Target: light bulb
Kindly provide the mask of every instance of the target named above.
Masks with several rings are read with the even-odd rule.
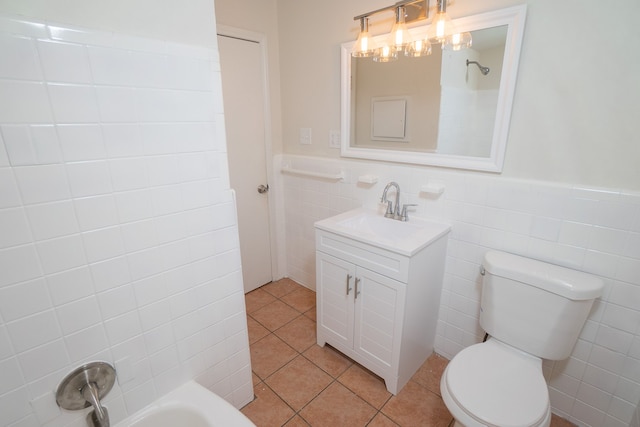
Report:
[[[397,49],[393,46],[389,44],[385,44],[377,50],[375,55],[373,58],[375,62],[390,62],[394,61],[398,59]]]
[[[352,57],[369,57],[374,55],[375,49],[373,45],[373,41],[370,36],[368,30],[368,18],[364,17],[365,18],[361,18],[361,30],[352,51]]]
[[[467,32],[461,33],[456,33],[446,37],[443,43],[443,49],[455,51],[458,51],[462,49],[468,48],[472,46],[472,38],[471,33]]]
[[[431,45],[428,40],[424,39],[419,39],[414,41],[407,46],[405,50],[405,56],[412,57],[418,57],[427,56],[432,53],[432,49]]]
[[[402,48],[411,42],[411,37],[405,23],[405,10],[404,6],[400,6],[396,8],[396,21],[391,31],[391,35],[392,39],[391,43],[398,48]]]
[[[446,12],[446,0],[439,0],[438,5],[439,9],[432,22],[427,34],[428,42],[435,43],[440,43],[444,42],[446,37],[457,32],[450,18]]]

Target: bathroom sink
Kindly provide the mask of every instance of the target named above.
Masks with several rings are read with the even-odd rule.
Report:
[[[388,218],[375,211],[363,208],[359,208],[319,221],[315,223],[316,228],[337,234],[360,242],[369,244],[404,255],[410,256],[448,232],[451,227],[447,224],[412,217],[406,222]]]

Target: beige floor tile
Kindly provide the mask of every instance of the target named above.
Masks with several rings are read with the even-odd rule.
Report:
[[[277,300],[259,309],[251,314],[254,319],[271,331],[274,331],[297,317],[299,313],[288,305],[278,300]]]
[[[400,427],[395,423],[383,414],[382,413],[378,413],[374,418],[367,426],[368,427]]]
[[[304,315],[309,318],[315,322],[317,321],[317,314],[316,307],[313,307],[313,308],[305,312]]]
[[[279,280],[263,286],[260,289],[264,290],[275,297],[280,298],[289,293],[297,289],[303,287],[292,280],[287,278],[284,278]]]
[[[316,323],[305,316],[301,315],[296,318],[275,331],[274,333],[289,345],[298,351],[303,352],[316,343]]]
[[[311,426],[298,415],[294,417],[286,423],[284,427],[309,427]]]
[[[271,332],[251,317],[252,316],[247,316],[247,323],[248,329],[249,343],[252,344],[258,341],[263,338]]]
[[[372,407],[341,384],[334,382],[328,387],[316,398],[299,412],[300,416],[313,427],[328,427],[347,426],[351,427],[366,426],[369,421],[374,417],[377,411]]]
[[[321,347],[316,344],[305,351],[303,355],[334,378],[338,377],[354,363],[351,360],[340,353],[328,345]]]
[[[389,399],[392,395],[386,388],[383,380],[379,377],[370,372],[359,365],[354,364],[339,377],[338,381],[355,393],[375,408],[380,409]]]
[[[554,414],[552,414],[552,418],[551,420],[550,427],[576,427],[576,425],[569,421]]]
[[[289,406],[298,411],[313,399],[333,381],[331,377],[311,362],[302,356],[298,356],[267,379],[266,382]]]
[[[316,293],[308,289],[303,287],[299,287],[299,288],[287,294],[280,299],[302,313],[303,313],[315,307],[316,301]]]
[[[271,334],[251,345],[250,349],[252,368],[253,372],[262,379],[266,378],[298,355],[298,353],[276,336]]]
[[[271,390],[263,383],[261,383],[253,388],[256,398],[250,403],[241,409],[241,412],[251,420],[258,427],[271,427],[284,425],[289,419],[295,415],[294,411]]]
[[[259,288],[246,294],[245,297],[246,310],[248,314],[250,314],[272,302],[276,301],[276,298],[272,295],[266,292],[261,288]]]
[[[405,387],[397,395],[392,397],[385,405],[382,409],[382,413],[401,426],[416,426],[447,427],[452,419],[441,397],[414,382],[409,381]]]
[[[447,359],[435,353],[433,353],[418,370],[411,379],[426,388],[440,396],[440,381],[442,374],[448,363]]]

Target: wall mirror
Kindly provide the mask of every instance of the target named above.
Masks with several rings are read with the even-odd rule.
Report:
[[[346,157],[497,172],[501,172],[506,148],[510,118],[525,20],[526,6],[522,5],[453,20],[457,30],[472,33],[473,43],[472,48],[456,51],[442,50],[439,45],[433,45],[433,54],[420,58],[400,57],[397,61],[386,63],[375,62],[370,58],[353,58],[351,52],[354,42],[344,43],[341,48],[341,155]],[[427,24],[410,28],[411,37],[424,37],[429,29]]]

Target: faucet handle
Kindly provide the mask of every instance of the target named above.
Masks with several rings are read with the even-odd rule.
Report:
[[[407,207],[419,206],[416,204],[405,204],[404,206],[403,204],[402,212],[399,218],[402,221],[407,221],[409,220]]]

